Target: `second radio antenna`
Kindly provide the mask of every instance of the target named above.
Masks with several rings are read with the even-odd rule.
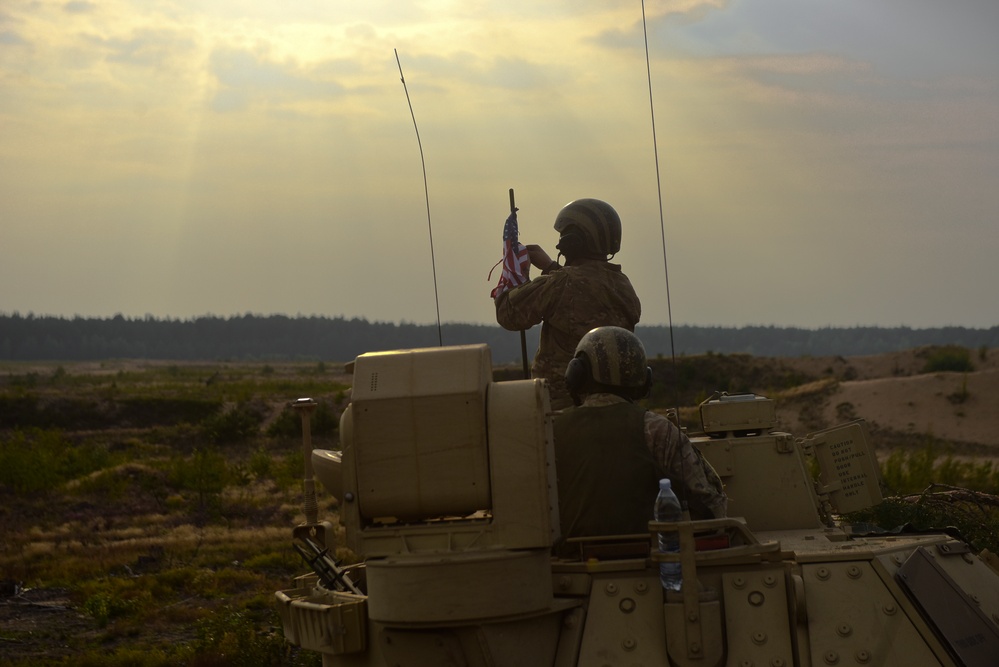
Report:
[[[397,50],[393,49],[399,70],[401,82],[402,82],[413,121],[418,143],[422,167],[426,204],[428,227],[429,234],[435,298],[439,346],[443,347],[438,290],[436,273],[429,196],[426,167],[422,145],[416,120]]]

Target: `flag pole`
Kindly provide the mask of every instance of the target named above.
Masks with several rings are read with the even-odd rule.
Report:
[[[526,334],[526,330],[520,330],[520,336],[521,348],[524,379],[529,379],[530,375],[527,352]],[[511,214],[515,214],[517,210],[515,202],[514,188],[509,189],[510,210]]]

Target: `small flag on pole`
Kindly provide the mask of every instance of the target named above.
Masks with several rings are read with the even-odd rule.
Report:
[[[528,270],[530,262],[526,247],[519,243],[519,231],[516,210],[510,214],[505,223],[503,232],[504,250],[501,273],[498,284],[491,292],[491,296],[494,300],[510,289],[528,282]]]

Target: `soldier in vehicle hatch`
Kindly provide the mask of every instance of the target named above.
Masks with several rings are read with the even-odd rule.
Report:
[[[618,265],[608,261],[620,250],[622,225],[617,212],[606,202],[595,199],[579,199],[569,203],[558,213],[554,226],[561,236],[556,247],[565,259],[564,267],[554,260],[538,245],[526,245],[531,264],[542,271],[542,275],[499,295],[495,300],[497,322],[507,330],[518,331],[542,323],[539,346],[532,365],[532,377],[545,379],[549,387],[553,409],[562,409],[572,404],[565,383],[565,369],[575,353],[577,343],[587,331],[599,326],[616,326],[633,331],[641,316],[641,304],[630,281]]]
[[[681,500],[686,499],[692,520],[725,517],[728,503],[720,477],[681,430],[665,417],[646,410],[634,402],[648,394],[652,380],[643,345],[633,333],[618,327],[599,327],[583,335],[565,372],[565,382],[576,406],[565,410],[554,421],[554,434],[562,540],[573,537],[646,533],[659,487],[658,480],[668,476]]]

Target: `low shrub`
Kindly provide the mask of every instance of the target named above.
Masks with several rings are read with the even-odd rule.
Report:
[[[936,483],[966,488],[987,493],[999,493],[999,471],[991,461],[978,462],[958,459],[949,454],[941,458],[940,445],[934,441],[930,441],[922,448],[910,451],[896,450],[881,464],[882,478],[886,486],[892,493],[901,494],[917,493]]]
[[[240,403],[233,407],[219,412],[209,417],[202,422],[203,431],[206,438],[210,441],[216,443],[234,443],[253,439],[259,435],[259,430],[264,418],[258,409],[248,403]]]
[[[291,647],[281,634],[261,632],[251,615],[246,612],[225,607],[198,623],[196,640],[190,645],[191,655],[188,664],[192,667],[216,667],[228,665],[243,667],[281,666],[289,663]]]
[[[219,496],[225,488],[227,480],[227,462],[224,455],[214,449],[196,448],[190,458],[174,458],[169,480],[179,489],[197,493],[199,508],[203,509],[216,503]]]
[[[947,372],[971,372],[975,370],[971,360],[971,353],[966,347],[951,345],[930,348],[921,355],[926,359],[922,373]]]
[[[37,493],[52,491],[66,481],[86,475],[112,464],[115,460],[104,445],[89,442],[73,443],[59,430],[28,429],[18,430],[0,435],[0,487],[5,486],[19,493]]]
[[[861,523],[872,524],[886,530],[945,531],[960,539],[967,541],[976,552],[986,548],[994,553],[999,549],[999,497],[966,489],[933,483],[918,494],[889,496],[875,507],[849,515],[848,520],[853,524]]]
[[[316,409],[310,419],[310,432],[313,436],[322,437],[334,437],[339,426],[340,415],[334,408],[332,404],[326,401],[318,400]],[[285,407],[278,417],[267,429],[267,435],[274,437],[300,438],[302,434],[301,417],[297,411],[289,405]]]

